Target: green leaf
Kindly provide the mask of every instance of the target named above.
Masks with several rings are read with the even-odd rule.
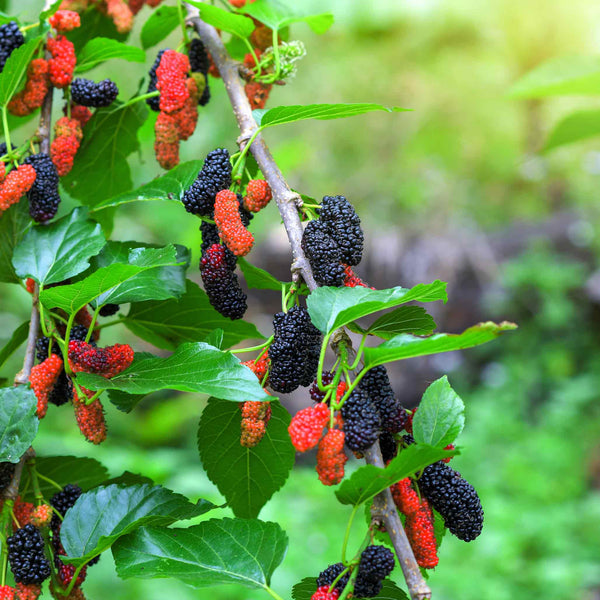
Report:
[[[142,484],[146,484],[155,485],[151,478],[135,473],[125,470],[121,475],[107,480],[101,483],[102,486],[106,486],[114,484],[125,485],[129,486]]]
[[[145,54],[143,50],[139,48],[125,44],[114,39],[103,37],[98,37],[91,39],[77,55],[77,59],[76,72],[80,73],[91,69],[103,62],[110,59],[119,58],[131,62],[145,62]]]
[[[266,588],[269,584],[274,571],[284,558],[288,542],[285,532],[274,522],[225,518],[209,520],[185,529],[143,528],[120,540],[113,549],[117,573],[122,578],[138,577],[145,578],[158,578],[173,577],[195,588],[234,583],[252,588]]]
[[[31,222],[28,210],[28,200],[24,197],[19,203],[12,206],[0,217],[0,282],[9,283],[18,283],[19,279],[16,274],[12,262],[13,252],[18,243]]]
[[[241,320],[232,321],[218,313],[210,304],[206,293],[192,281],[186,280],[186,293],[177,300],[155,301],[132,304],[124,324],[136,335],[159,348],[173,350],[181,343],[201,341],[212,331],[218,328],[224,331],[223,347],[227,348],[246,339],[264,339],[263,335],[257,330],[254,324]]]
[[[143,49],[146,49],[159,43],[171,33],[179,24],[179,12],[177,7],[173,6],[160,6],[153,12],[143,25],[140,35]]]
[[[509,93],[512,98],[534,98],[558,95],[596,95],[600,93],[600,57],[572,57],[559,57],[543,64],[528,73],[513,85]]]
[[[249,288],[254,289],[268,289],[277,291],[281,291],[282,287],[291,285],[291,283],[283,283],[266,271],[253,265],[243,258],[238,258],[238,264],[243,274]]]
[[[436,334],[425,338],[421,338],[406,334],[400,334],[376,347],[365,348],[364,353],[365,367],[370,368],[377,365],[403,359],[464,349],[480,345],[490,341],[508,331],[514,330],[517,326],[513,323],[505,322],[498,324],[491,322],[485,322],[474,326],[459,334]]]
[[[212,509],[215,505],[202,499],[195,505],[183,496],[160,486],[154,486],[147,484],[128,486],[114,484],[96,488],[82,494],[71,509],[66,514],[61,527],[60,538],[69,560],[64,561],[80,566],[108,548],[120,537],[129,533],[143,525],[167,525],[202,514]]]
[[[144,271],[99,296],[94,302],[94,306],[103,305],[109,303],[119,304],[131,302],[140,302],[150,300],[163,300],[175,297],[180,297],[185,291],[186,285],[185,273],[190,263],[190,251],[183,246],[175,245],[177,266],[164,266]],[[108,242],[101,252],[92,263],[93,268],[101,268],[117,263],[127,264],[131,259],[135,265],[137,253],[152,246],[135,242]]]
[[[148,394],[131,394],[117,390],[108,390],[108,396],[111,403],[119,410],[123,412],[128,413],[132,411]]]
[[[92,118],[87,124],[84,138],[76,156],[73,168],[70,173],[60,181],[71,196],[89,206],[94,206],[102,201],[131,189],[132,183],[127,157],[139,149],[137,132],[147,118],[148,110],[143,102],[138,102],[121,109],[121,103],[115,102],[110,107],[96,109]]]
[[[38,48],[42,38],[39,36],[28,41],[10,54],[0,75],[0,105],[7,105],[13,95],[19,88],[25,76],[28,64],[32,59]]]
[[[121,194],[98,203],[91,211],[94,212],[128,203],[139,201],[180,201],[184,192],[195,180],[202,165],[202,161],[195,160],[183,163],[159,177],[135,190]]]
[[[316,589],[316,577],[306,577],[292,587],[292,596],[293,600],[310,600]],[[409,600],[409,599],[405,592],[392,581],[388,579],[384,580],[381,592],[376,596],[377,600]]]
[[[210,332],[203,341],[208,344],[213,346],[221,350],[225,348],[224,343],[224,335],[225,333],[223,329],[217,328]]]
[[[116,389],[133,394],[151,393],[160,389],[172,389],[181,391],[203,393],[235,402],[243,402],[247,400],[264,401],[273,399],[263,391],[256,377],[250,370],[243,366],[235,356],[201,342],[183,344],[168,358],[136,358],[131,366],[122,373],[108,380],[88,373],[79,373],[77,379],[87,389]]]
[[[389,108],[379,104],[367,103],[356,103],[354,104],[323,104],[301,105],[280,106],[269,109],[262,114],[259,125],[264,128],[272,126],[295,122],[310,119],[327,120],[350,117],[363,114],[374,111],[401,112],[410,110],[398,107]]]
[[[62,4],[62,0],[56,0],[47,9],[42,11],[39,16],[39,22],[43,21],[47,19],[54,14],[59,9],[61,4]]]
[[[349,288],[322,287],[315,290],[307,299],[307,305],[313,324],[324,333],[328,333],[361,317],[411,301],[428,302],[440,300],[446,303],[446,283],[436,279],[432,284],[419,284],[409,289],[398,287],[382,290],[373,290],[361,287]]]
[[[252,33],[255,28],[253,21],[251,19],[205,3],[193,0],[189,0],[188,3],[198,8],[200,13],[200,18],[205,22],[221,30],[242,38],[248,38]]]
[[[0,388],[0,462],[7,462],[16,463],[30,446],[37,433],[39,421],[36,415],[37,403],[36,397],[32,390],[25,386]]]
[[[413,420],[413,436],[417,442],[443,448],[454,441],[464,427],[464,403],[449,384],[447,376],[443,376],[429,385],[423,396]]]
[[[575,142],[596,136],[600,134],[600,110],[594,109],[574,112],[563,119],[558,123],[552,131],[546,144],[544,150],[547,151],[557,147]]]
[[[334,21],[334,17],[331,13],[309,14],[299,14],[292,10],[289,6],[264,0],[258,0],[254,3],[248,4],[244,7],[243,12],[252,16],[272,29],[279,30],[296,22],[306,22],[316,34],[323,34],[330,28]]]
[[[29,322],[28,320],[15,329],[10,339],[0,351],[0,367],[4,364],[9,357],[19,348],[28,337],[29,326]]]
[[[50,457],[36,457],[35,466],[38,473],[62,487],[71,483],[79,486],[84,492],[104,482],[108,477],[108,471],[100,462],[92,458],[69,456],[54,456]],[[33,501],[34,495],[29,470],[25,469],[23,474],[21,489],[30,491],[25,496],[25,501]],[[49,499],[59,490],[45,479],[39,478],[40,489],[44,498]]]
[[[261,441],[253,448],[242,447],[240,443],[241,411],[239,405],[211,398],[204,410],[200,422],[198,434],[198,444],[201,460],[208,477],[218,488],[237,517],[254,519],[273,494],[283,486],[294,464],[295,452],[287,429],[290,422],[290,415],[277,400],[271,402],[272,415],[267,425],[266,432]]]
[[[85,218],[86,211],[77,207],[68,215],[49,225],[39,225],[31,228],[14,250],[13,264],[18,276],[22,278],[31,277],[41,284],[46,285],[63,281],[86,270],[90,263],[90,258],[98,253],[106,243],[99,224]]]
[[[157,268],[177,265],[178,261],[175,247],[171,245],[164,248],[148,248],[131,250],[130,264],[122,264],[118,263],[99,269],[84,279],[74,284],[61,286],[43,290],[40,295],[41,302],[48,308],[58,307],[69,313],[76,312],[84,306],[119,285],[133,278],[144,271]]]
[[[112,19],[98,10],[87,10],[85,15],[81,20],[81,27],[75,29],[67,34],[68,39],[73,42],[77,56],[90,40],[101,37],[115,39],[123,42],[128,36],[128,33],[119,33]]]
[[[339,501],[343,504],[360,505],[395,483],[406,477],[413,475],[427,466],[444,458],[456,455],[458,451],[445,451],[439,448],[419,444],[415,444],[404,449],[383,469],[370,465],[366,465],[356,470],[348,479],[344,480],[335,493]]]
[[[383,315],[375,321],[372,325],[365,329],[356,323],[352,323],[348,324],[348,328],[352,331],[363,334],[367,333],[385,339],[389,339],[400,333],[412,333],[416,335],[429,335],[435,330],[436,324],[432,317],[426,312],[424,308],[416,306],[402,306]]]
[[[434,509],[432,509],[433,514],[434,518],[434,532],[436,540],[436,548],[439,548],[447,531],[444,518]]]

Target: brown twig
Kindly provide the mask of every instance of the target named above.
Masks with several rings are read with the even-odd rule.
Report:
[[[317,287],[311,268],[301,248],[301,242],[303,230],[297,209],[301,201],[300,197],[290,189],[260,133],[254,140],[250,149],[271,189],[285,227],[292,251],[293,260],[292,268],[296,281],[301,275],[311,292]],[[230,58],[216,30],[198,17],[198,10],[186,4],[188,20],[194,27],[209,51],[225,85],[241,134],[238,139],[239,148],[243,149],[258,127],[255,121],[240,78],[239,63]],[[423,600],[431,597],[431,593],[422,576],[403,528],[389,490],[389,488],[375,497],[373,504],[373,516],[384,524],[392,542],[404,573],[412,600]],[[371,448],[365,452],[366,461],[379,467],[384,467],[378,442]]]

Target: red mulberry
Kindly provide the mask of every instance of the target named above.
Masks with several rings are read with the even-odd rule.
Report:
[[[268,351],[258,360],[251,360],[240,363],[251,369],[257,377],[260,382],[263,382],[264,378],[268,371],[270,362],[269,363]]]
[[[344,281],[343,285],[346,287],[363,287],[372,289],[376,289],[367,285],[359,276],[355,274],[351,267],[347,265],[343,265],[344,267]]]
[[[270,402],[248,401],[241,405],[242,418],[240,444],[248,448],[256,446],[261,440],[266,432],[266,428],[271,416],[271,411]]]
[[[16,590],[12,587],[7,585],[4,585],[0,586],[0,600],[15,600],[15,594]]]
[[[76,57],[73,43],[62,35],[57,35],[56,38],[48,37],[47,46],[48,50],[53,57],[48,61],[50,80],[53,86],[59,88],[65,88],[71,83],[76,63]]]
[[[419,506],[418,510],[406,516],[405,530],[416,560],[420,567],[428,569],[434,568],[438,564],[438,560],[433,515],[427,501],[424,497]]]
[[[338,600],[340,593],[339,589],[335,589],[329,592],[329,586],[325,585],[318,588],[316,592],[311,596],[311,600]],[[231,0],[233,4],[234,0]],[[244,2],[246,0],[241,0]]]
[[[263,109],[265,106],[270,94],[273,85],[268,85],[258,82],[253,81],[246,84],[244,89],[248,100],[252,109]]]
[[[162,168],[169,170],[179,164],[179,128],[176,120],[172,115],[162,112],[159,114],[155,123],[155,139],[154,148],[157,161]]]
[[[69,10],[59,10],[49,18],[50,25],[59,33],[63,33],[71,31],[76,28],[80,27],[81,23],[79,14],[77,12]]]
[[[133,14],[126,2],[123,0],[106,0],[106,10],[108,15],[112,20],[116,28],[119,33],[128,33],[133,28]]]
[[[317,457],[317,464],[316,468],[319,479],[324,485],[335,485],[341,482],[344,476],[344,467],[347,460],[344,450],[344,432],[336,429],[330,429],[320,441],[318,446]]]
[[[11,170],[0,185],[0,215],[12,205],[19,201],[22,196],[29,191],[35,182],[36,174],[35,169],[30,165],[25,164],[19,166],[15,169]]]
[[[392,496],[398,510],[407,516],[414,514],[420,509],[420,503],[418,495],[411,485],[411,479],[407,477],[401,480],[392,486],[391,487]]]
[[[16,596],[18,600],[36,600],[40,597],[42,590],[40,584],[31,584],[17,583],[16,586],[17,590],[16,591],[17,596]]]
[[[32,60],[27,69],[27,78],[24,89],[16,94],[10,101],[8,105],[8,111],[17,116],[24,116],[29,114],[41,106],[48,91],[50,82],[49,77],[49,66],[46,60],[40,58]]]
[[[160,94],[160,101],[159,106],[161,111],[169,113],[181,109],[190,95],[187,85],[187,80],[190,69],[189,59],[186,55],[169,49],[164,52],[161,58],[160,63],[156,71],[157,78],[156,87]]]
[[[53,515],[52,509],[50,505],[46,504],[43,504],[36,507],[32,513],[31,518],[31,522],[34,526],[38,527],[42,527],[49,526]]]
[[[80,123],[77,119],[70,119],[67,117],[62,117],[56,122],[54,130],[55,137],[51,145],[50,155],[60,177],[64,176],[70,172],[73,166],[74,159],[78,151],[83,134]]]
[[[259,212],[262,209],[268,204],[272,197],[271,189],[265,180],[249,180],[246,190],[246,195],[244,198],[244,207],[249,211],[255,213]]]
[[[63,369],[63,361],[57,354],[52,354],[45,361],[40,364],[33,367],[29,379],[31,387],[35,394],[37,399],[37,415],[40,419],[44,417],[47,411],[48,403],[48,398],[53,389],[56,382]]]
[[[92,113],[88,107],[75,104],[71,106],[71,118],[77,120],[79,123],[81,128],[83,129],[92,116]]]
[[[114,377],[129,367],[133,361],[134,353],[131,347],[126,344],[117,344],[103,348],[98,348],[91,344],[80,341],[70,341],[68,350],[69,366],[74,373],[80,372],[93,373],[98,374],[106,378],[110,378]]]
[[[86,397],[91,398],[95,392],[84,390],[85,396],[80,399],[78,395],[74,393],[73,404],[77,423],[80,430],[87,440],[96,445],[101,443],[106,439],[107,431],[103,408],[99,399],[94,400],[90,405],[86,404]]]
[[[323,430],[329,421],[330,415],[329,407],[325,404],[321,403],[300,410],[292,419],[288,429],[292,443],[297,451],[304,452],[314,448],[318,443],[322,435]]]
[[[221,238],[229,249],[237,256],[244,256],[249,253],[254,243],[254,237],[244,226],[241,220],[239,209],[239,204],[236,193],[229,190],[223,190],[216,194],[214,218]]]

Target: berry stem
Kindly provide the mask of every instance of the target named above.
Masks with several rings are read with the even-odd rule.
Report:
[[[232,180],[240,179],[242,175],[243,171],[245,167],[245,162],[246,156],[252,144],[258,135],[263,131],[263,127],[259,126],[253,133],[244,147],[241,151],[232,169]]]
[[[358,568],[354,568],[347,583],[340,595],[338,600],[345,600],[352,592],[354,588],[355,581],[357,577],[358,573]]]
[[[342,562],[345,566],[347,562],[346,559],[346,553],[352,524],[358,509],[360,505],[355,505],[353,509],[347,524],[344,537],[342,548]]]
[[[85,342],[85,343],[89,343],[94,330],[96,321],[101,307],[99,304],[94,311],[91,322],[86,335]]]
[[[64,367],[67,375],[73,375],[69,364],[68,357],[68,350],[70,335],[75,316],[75,312],[69,315],[66,327],[65,335],[61,350],[62,350]],[[79,389],[77,384],[73,378],[73,382],[78,389]]]
[[[276,600],[283,600],[273,589],[268,586],[264,586],[265,591],[269,594]]]
[[[99,398],[101,394],[106,390],[104,389],[100,389],[95,392],[94,395],[86,400],[86,405],[88,405],[92,404],[95,400]]]
[[[57,490],[62,491],[63,487],[53,480],[47,477],[36,471],[38,479],[40,479],[51,485],[57,489]]]
[[[278,41],[278,34],[277,29],[272,29],[272,43],[274,60],[275,68],[275,72],[273,76],[273,81],[280,79],[280,61]]]
[[[182,30],[183,40],[185,45],[189,44],[189,37],[187,31],[183,8],[181,0],[177,0],[177,5],[178,15],[180,23]]]
[[[256,67],[255,73],[255,77],[259,77],[261,75],[262,67],[260,62],[257,57],[253,47],[247,38],[242,38],[252,56]]]
[[[352,365],[348,365],[348,370],[353,371],[357,368],[361,359],[367,337],[367,334],[364,334],[361,340],[358,348],[356,354],[355,360]]]
[[[124,318],[120,318],[109,322],[98,325],[97,325],[96,329],[98,330],[116,325],[124,322],[128,319]]]
[[[330,334],[325,335],[322,342],[320,354],[319,359],[318,371],[318,375],[317,379],[319,388],[324,388],[322,377],[322,373],[323,371],[326,352],[330,337],[331,337],[331,332]]]
[[[40,24],[39,22],[35,22],[28,25],[23,26],[19,28],[21,32],[24,32],[39,26]]]
[[[3,129],[7,151],[8,156],[12,158],[12,147],[10,137],[10,130],[8,125],[7,112],[7,105],[2,105],[2,119]]]
[[[138,102],[143,101],[149,98],[156,97],[160,95],[160,91],[153,91],[155,92],[150,92],[142,95],[136,96],[124,103],[111,110],[109,114],[112,114],[129,106]]]
[[[27,466],[32,484],[35,498],[43,503],[44,499],[40,486],[39,480],[35,463],[35,457],[31,457],[27,462]]]
[[[260,350],[264,349],[265,348],[269,345],[270,345],[274,338],[275,337],[271,336],[262,344],[255,346],[246,348],[238,349],[231,350],[231,352],[235,354],[244,353]]]

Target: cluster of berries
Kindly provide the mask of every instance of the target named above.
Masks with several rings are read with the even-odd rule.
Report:
[[[406,518],[404,528],[418,565],[423,568],[430,569],[438,565],[437,547],[434,529],[434,517],[429,503],[425,497],[420,498],[412,486],[410,478],[405,478],[392,486],[391,490],[394,501],[398,509]]]
[[[315,279],[319,285],[340,287],[346,285],[352,287],[359,285],[367,287],[354,273],[351,268],[361,262],[364,242],[364,236],[360,224],[360,219],[349,201],[344,196],[327,196],[323,198],[318,218],[309,222],[304,231],[302,242],[302,247],[311,265]]]
[[[164,169],[170,169],[179,164],[179,145],[181,140],[187,140],[195,130],[198,117],[197,104],[204,105],[208,103],[211,94],[206,80],[209,63],[203,43],[196,37],[191,41],[188,55],[169,49],[160,50],[149,74],[148,93],[159,91],[159,95],[146,100],[151,109],[159,112],[155,125],[155,154],[158,162]]]
[[[352,594],[353,598],[374,598],[381,592],[383,580],[390,575],[395,565],[395,561],[393,553],[386,546],[370,545],[362,552]],[[342,592],[348,583],[351,575],[351,569],[346,567],[340,562],[331,565],[321,572],[316,580],[317,590],[310,600],[336,600]],[[336,579],[337,581],[330,592],[330,588]]]
[[[10,21],[0,26],[0,73],[3,70],[6,62],[14,50],[24,44],[25,40],[23,35],[19,28],[19,25],[14,21]]]
[[[250,401],[246,401],[240,405],[242,417],[241,422],[241,429],[240,444],[248,448],[256,446],[261,440],[266,432],[266,428],[271,416],[271,411],[270,402]],[[255,360],[244,361],[242,364],[250,368],[257,377],[263,387],[267,385],[270,361],[267,352]]]

